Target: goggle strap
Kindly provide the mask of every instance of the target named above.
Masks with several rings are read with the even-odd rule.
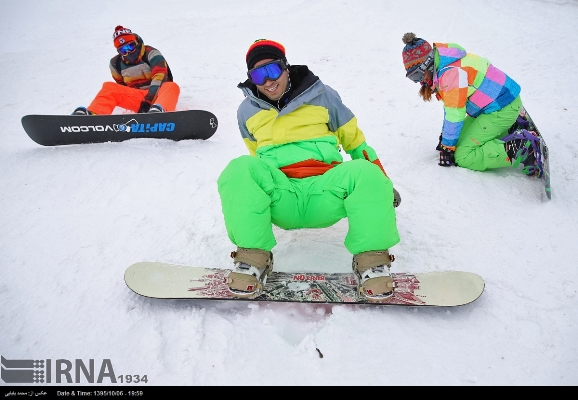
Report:
[[[432,65],[434,60],[433,55],[433,49],[428,55],[426,59],[418,68],[422,69],[424,72]]]

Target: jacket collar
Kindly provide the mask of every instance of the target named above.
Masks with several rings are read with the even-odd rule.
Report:
[[[305,65],[289,66],[289,73],[291,85],[291,89],[280,99],[285,103],[283,107],[278,107],[278,102],[267,99],[257,89],[256,85],[247,79],[245,82],[239,83],[237,87],[241,89],[246,96],[259,105],[260,108],[265,109],[276,108],[277,110],[282,109],[281,113],[285,114],[295,109],[299,106],[322,93],[313,89],[316,87],[323,87],[323,85],[317,76],[312,73]],[[316,93],[313,97],[310,93]]]

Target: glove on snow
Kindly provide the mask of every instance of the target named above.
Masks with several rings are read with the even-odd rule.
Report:
[[[394,207],[398,207],[400,205],[401,201],[401,197],[398,191],[394,188],[393,187],[394,198],[393,205]]]
[[[143,100],[140,105],[140,107],[138,111],[138,113],[147,113],[149,110],[151,106],[151,103],[145,100]]]
[[[441,145],[440,155],[440,159],[438,165],[446,167],[452,166],[456,166],[454,153],[455,155],[455,148],[449,148],[443,145]]]

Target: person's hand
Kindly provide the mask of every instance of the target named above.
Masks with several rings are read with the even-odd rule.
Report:
[[[436,147],[436,150],[439,151],[441,150],[442,144],[441,145],[442,139],[442,134],[440,134],[438,143]]]
[[[140,105],[140,107],[138,111],[138,113],[147,113],[149,110],[151,106],[151,103],[145,100],[143,100]]]
[[[440,150],[440,157],[438,165],[441,166],[445,167],[456,166],[455,159],[455,148],[449,148],[443,145],[440,145],[441,149]]]
[[[394,197],[393,204],[394,208],[399,206],[401,202],[401,197],[398,191],[394,188],[393,187],[393,191]]]

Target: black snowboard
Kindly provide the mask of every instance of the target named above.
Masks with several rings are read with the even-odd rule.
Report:
[[[188,110],[175,112],[157,113],[83,116],[67,115],[27,115],[22,118],[22,124],[29,137],[40,145],[49,146],[90,143],[118,142],[136,138],[147,138],[179,140],[190,139],[208,139],[217,131],[218,122],[216,116],[208,111],[200,110]]]

